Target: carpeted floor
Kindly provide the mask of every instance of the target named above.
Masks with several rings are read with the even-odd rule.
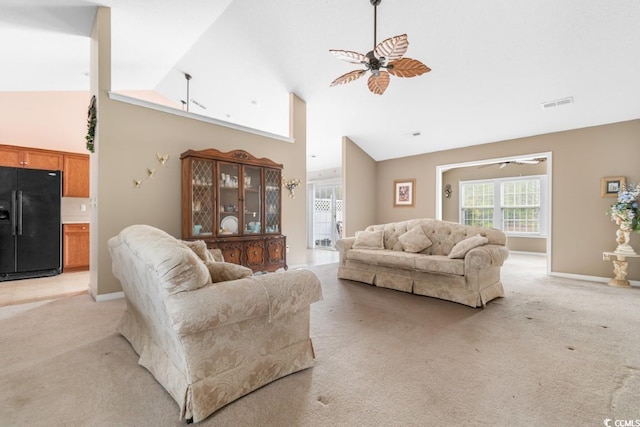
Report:
[[[598,283],[546,277],[539,258],[513,254],[502,271],[507,297],[493,301],[484,309],[474,309],[453,303],[336,279],[336,264],[312,267],[323,283],[324,300],[312,306],[311,333],[316,354],[316,366],[269,384],[218,411],[199,425],[206,426],[539,426],[603,426],[605,419],[640,420],[640,289],[619,289]],[[145,369],[137,365],[137,357],[127,342],[114,331],[125,304],[123,300],[95,303],[86,294],[21,309],[0,318],[0,426],[178,426],[178,406]]]

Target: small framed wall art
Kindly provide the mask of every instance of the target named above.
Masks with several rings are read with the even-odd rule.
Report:
[[[399,179],[394,181],[394,207],[411,207],[415,206],[415,179]]]
[[[616,177],[604,177],[602,180],[601,197],[617,197],[619,190],[626,185],[626,181],[625,177],[618,176]]]

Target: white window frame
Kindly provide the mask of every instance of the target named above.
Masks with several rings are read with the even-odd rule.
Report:
[[[538,179],[540,183],[539,232],[535,233],[529,232],[525,233],[511,232],[504,232],[509,236],[517,237],[540,238],[546,238],[548,234],[548,226],[549,222],[547,205],[548,185],[547,175],[532,175],[530,176],[522,176],[503,178],[475,180],[460,181],[458,189],[459,199],[459,210],[458,222],[462,223],[462,187],[466,184],[483,184],[492,183],[494,187],[493,227],[498,229],[503,230],[502,220],[503,198],[501,189],[503,183],[507,182],[520,181],[531,179]]]

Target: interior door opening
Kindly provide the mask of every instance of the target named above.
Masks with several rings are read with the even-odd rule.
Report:
[[[324,184],[312,184],[312,218],[311,222],[312,226],[310,243],[310,247],[316,249],[325,249],[334,250],[336,242],[342,237],[343,225],[343,214],[342,185],[338,183]]]
[[[450,210],[444,204],[450,204],[452,199],[459,197],[460,188],[455,170],[461,171],[465,170],[474,172],[472,177],[469,172],[462,172],[467,176],[466,180],[496,178],[507,176],[521,176],[517,171],[519,165],[533,163],[545,165],[544,171],[539,173],[546,175],[547,183],[543,204],[547,220],[545,238],[540,240],[544,245],[530,252],[543,256],[546,260],[546,266],[547,274],[551,274],[552,268],[551,257],[552,239],[552,169],[552,152],[542,152],[499,158],[488,159],[452,164],[440,165],[436,167],[436,218],[457,221],[456,219],[451,219],[451,213],[445,214],[445,210]],[[522,236],[514,236],[511,240],[515,244],[518,239],[522,240]],[[516,251],[527,253],[527,249],[515,248]],[[538,243],[532,246],[540,246]],[[450,175],[453,170],[453,177]],[[530,239],[532,244],[534,239]]]

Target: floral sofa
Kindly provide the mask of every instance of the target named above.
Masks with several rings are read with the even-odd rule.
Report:
[[[474,307],[484,306],[489,300],[505,296],[500,276],[500,270],[509,253],[506,243],[506,236],[501,230],[473,227],[450,222],[424,218],[371,226],[353,236],[336,242],[340,254],[338,277],[386,288],[448,300]]]
[[[254,276],[248,268],[215,260],[203,241],[187,242],[176,239],[163,231],[147,225],[134,225],[126,228],[108,241],[114,275],[122,283],[127,306],[118,331],[128,340],[139,357],[139,364],[147,368],[179,405],[181,420],[200,422],[219,408],[260,387],[284,376],[312,366],[314,362],[314,353],[309,333],[310,304],[323,298],[318,277],[308,270],[297,270]]]

